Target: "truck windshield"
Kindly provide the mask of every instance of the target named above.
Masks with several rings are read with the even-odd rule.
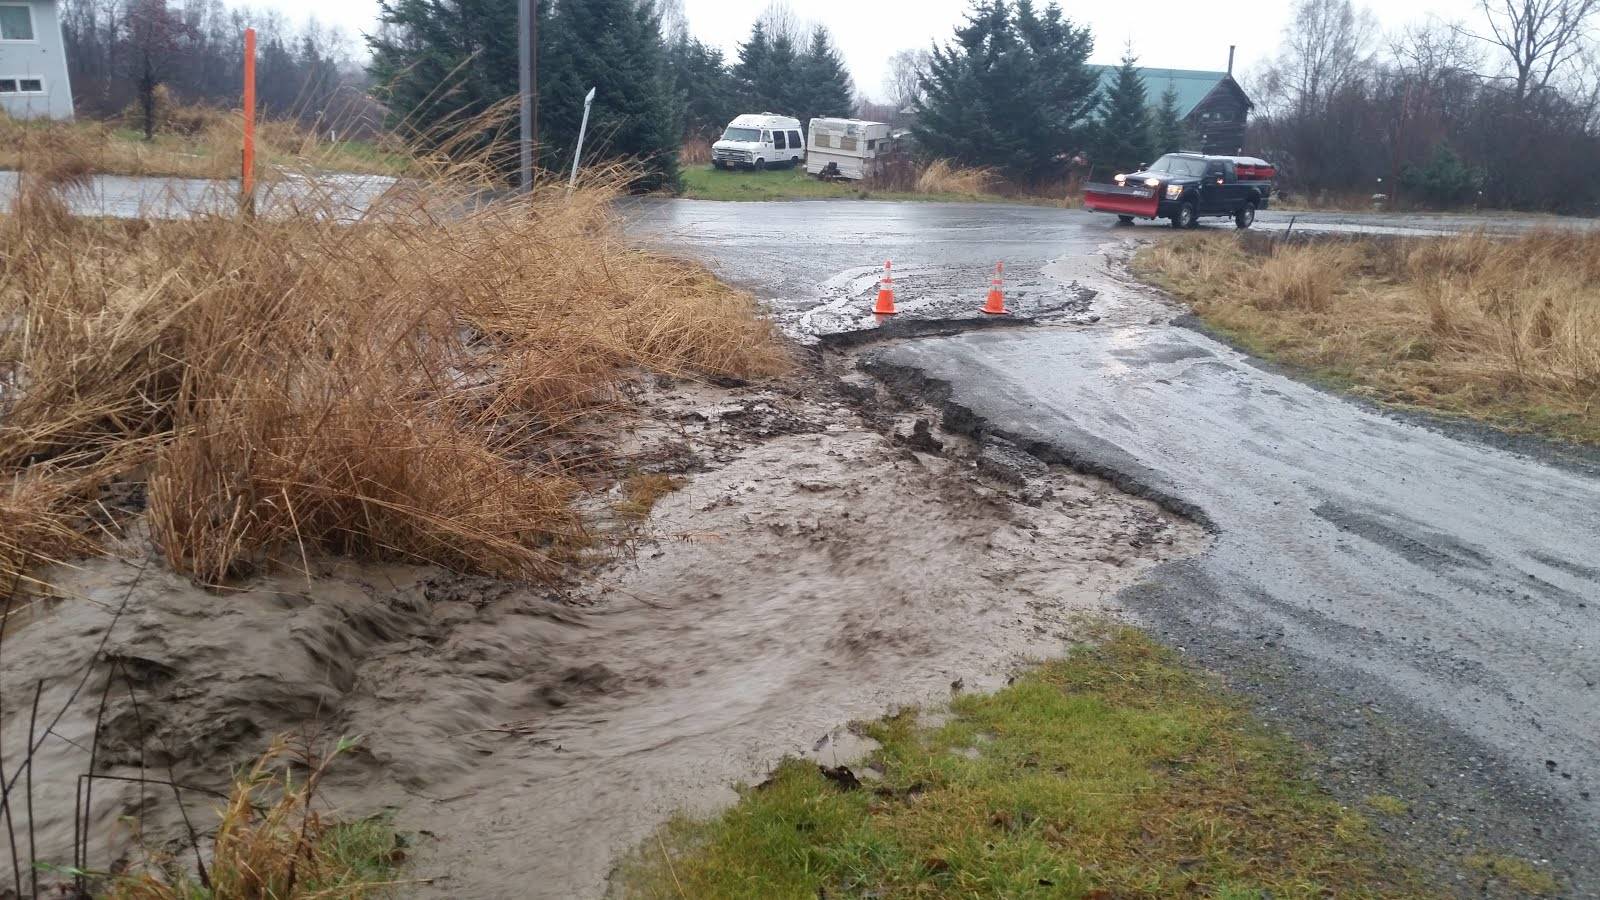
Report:
[[[723,140],[747,142],[760,142],[760,133],[759,129],[750,128],[728,127],[723,135]]]
[[[1203,160],[1189,158],[1168,154],[1157,160],[1147,171],[1154,173],[1162,173],[1175,175],[1200,177],[1204,175],[1205,164]]]

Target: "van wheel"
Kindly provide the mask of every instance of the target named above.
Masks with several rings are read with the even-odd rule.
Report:
[[[721,160],[713,160],[713,166],[715,169],[722,170],[726,168],[725,162]]]
[[[1249,229],[1255,220],[1257,209],[1257,205],[1254,201],[1250,201],[1246,205],[1236,212],[1235,219],[1236,228],[1241,229]]]
[[[753,168],[758,171],[766,170],[766,160],[757,158],[754,162]]]
[[[1195,205],[1191,200],[1182,203],[1177,214],[1170,219],[1171,227],[1175,229],[1194,228],[1197,224]]]
[[[797,156],[790,159],[790,165],[793,167],[798,167],[801,162],[801,158]]]

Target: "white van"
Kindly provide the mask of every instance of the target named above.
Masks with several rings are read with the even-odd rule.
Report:
[[[891,154],[896,149],[897,143],[888,124],[862,120],[829,118],[811,119],[807,169],[808,173],[822,177],[844,178],[857,180],[867,177],[872,171],[876,161]]]
[[[737,116],[727,127],[721,139],[713,144],[712,164],[718,169],[733,168],[765,169],[769,166],[796,166],[806,157],[800,122],[794,118],[765,113]]]

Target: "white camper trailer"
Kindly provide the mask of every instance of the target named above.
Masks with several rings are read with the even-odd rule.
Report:
[[[807,170],[811,175],[859,180],[872,173],[876,161],[889,155],[895,148],[890,126],[886,124],[861,120],[830,118],[815,118],[810,121],[807,159]]]

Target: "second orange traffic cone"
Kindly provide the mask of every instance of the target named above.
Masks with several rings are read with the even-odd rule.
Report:
[[[981,311],[986,314],[995,315],[1002,315],[1010,313],[1004,306],[1003,286],[1003,262],[997,262],[986,302]]]
[[[872,311],[875,315],[892,315],[897,313],[894,300],[892,273],[892,261],[886,261],[876,303]]]

